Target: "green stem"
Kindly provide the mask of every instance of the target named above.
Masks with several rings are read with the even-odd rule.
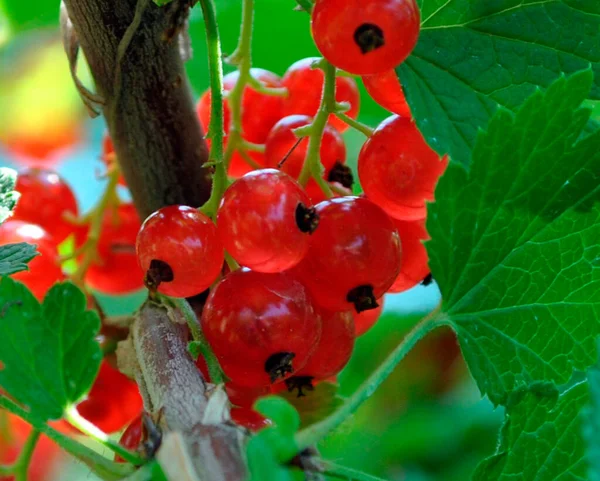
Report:
[[[217,384],[222,384],[227,380],[216,357],[206,339],[202,331],[201,326],[195,313],[187,301],[184,299],[169,298],[168,300],[175,308],[179,309],[185,318],[195,344],[200,350],[207,364],[212,383]]]
[[[144,464],[147,461],[135,453],[130,451],[111,439],[108,435],[80,415],[74,405],[65,410],[65,419],[74,427],[83,433],[92,438],[118,455],[126,461],[136,466]]]
[[[319,461],[319,464],[322,469],[322,473],[328,476],[351,481],[384,481],[383,479],[351,468],[335,464],[325,460]]]
[[[342,406],[327,417],[297,433],[295,438],[299,452],[315,444],[340,425],[362,405],[387,378],[416,344],[422,338],[437,326],[436,321],[440,305],[435,310],[423,319],[405,336],[403,340],[378,368],[365,380],[358,389]]]
[[[15,481],[27,481],[27,474],[33,453],[41,434],[39,430],[33,429],[28,438],[15,465],[15,469],[14,473],[15,477]]]
[[[12,475],[15,469],[14,465],[0,465],[0,477],[7,477]]]
[[[362,133],[367,137],[371,137],[373,135],[374,129],[350,117],[344,113],[340,112],[336,112],[336,116],[345,123],[356,130]]]
[[[335,112],[336,106],[335,96],[336,86],[336,71],[335,67],[323,59],[320,63],[324,73],[324,81],[321,101],[319,109],[310,127],[309,141],[305,161],[298,180],[301,185],[305,186],[310,178],[313,177],[317,180],[322,177],[323,173],[320,158],[320,151],[323,133],[327,123],[330,114]],[[325,193],[331,197],[331,191],[325,183],[319,183],[326,187]]]
[[[86,446],[57,431],[38,418],[33,416],[28,412],[6,397],[0,396],[0,407],[20,417],[30,424],[34,429],[45,435],[61,447],[70,454],[83,462],[97,475],[103,479],[110,481],[114,480],[118,480],[132,473],[134,469],[131,465],[113,462]]]
[[[211,95],[211,117],[208,130],[211,141],[211,147],[208,161],[213,165],[215,170],[212,181],[211,196],[202,208],[203,212],[214,219],[222,197],[228,185],[227,170],[223,152],[224,130],[222,53],[215,7],[213,0],[199,0],[202,9],[205,25],[209,64]]]

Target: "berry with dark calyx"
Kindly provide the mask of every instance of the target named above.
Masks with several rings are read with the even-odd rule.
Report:
[[[422,242],[429,239],[424,220],[418,220],[414,221],[396,221],[394,222],[400,236],[403,253],[403,257],[400,269],[400,274],[387,292],[398,293],[403,292],[421,283],[426,278],[430,271],[428,264],[428,255],[424,243]]]
[[[13,214],[12,219],[17,219],[39,225],[52,236],[56,244],[60,244],[74,229],[73,224],[65,216],[76,218],[78,214],[78,208],[76,199],[69,185],[54,171],[38,168],[28,168],[19,172],[15,188],[21,195]]]
[[[288,96],[284,99],[283,116],[288,116],[296,114],[301,114],[309,116],[315,116],[319,108],[321,100],[324,78],[323,71],[317,68],[312,69],[312,65],[320,59],[315,57],[300,60],[291,65],[283,76],[282,83],[288,90]],[[355,120],[358,115],[360,100],[360,94],[355,80],[349,77],[336,77],[336,103],[346,102],[350,108],[344,113]],[[345,131],[349,126],[332,114],[327,121],[340,132]]]
[[[271,426],[272,422],[253,409],[246,407],[233,407],[230,412],[231,418],[234,423],[247,429],[253,432],[257,432],[264,428]]]
[[[142,441],[143,435],[143,431],[142,414],[132,421],[123,433],[118,443],[125,448],[131,451],[136,451],[140,445]],[[122,463],[126,461],[118,455],[115,455],[115,461]]]
[[[433,278],[431,273],[430,273],[421,281],[421,285],[425,286],[429,286],[433,282]]]
[[[373,327],[381,315],[383,308],[383,299],[382,297],[378,307],[374,309],[364,311],[360,313],[355,313],[354,316],[355,336],[357,337],[364,334]],[[403,256],[405,255],[403,251]]]
[[[362,77],[365,88],[371,97],[380,105],[389,111],[403,117],[411,117],[410,109],[408,105],[400,82],[395,70],[389,70],[378,74],[364,76]]]
[[[426,201],[434,200],[434,191],[438,180],[447,166],[447,157],[441,158],[428,145],[412,120],[394,115],[383,121],[362,147],[358,160],[358,172],[361,184],[367,197],[382,208],[391,216],[400,220],[411,220],[424,219],[426,215]]]
[[[293,377],[286,380],[285,382],[288,392],[297,392],[297,397],[303,397],[307,395],[307,392],[311,392],[315,390],[314,382],[315,380],[313,376],[301,376],[297,375]]]
[[[351,169],[340,161],[336,161],[334,165],[330,170],[327,176],[328,182],[334,182],[338,183],[344,187],[348,189],[352,188],[354,182],[354,178]]]
[[[86,274],[85,281],[90,287],[103,293],[117,295],[134,291],[143,287],[143,274],[138,265],[135,253],[136,236],[140,228],[140,219],[133,204],[126,203],[114,208],[107,209],[103,216],[101,231],[97,247],[97,258],[93,260]]]
[[[38,254],[28,265],[28,270],[11,275],[12,278],[25,284],[32,292],[37,299],[41,301],[52,285],[65,279],[59,263],[56,241],[44,229],[37,225],[19,220],[10,219],[0,225],[0,245],[13,244],[23,242],[37,245]]]
[[[317,204],[316,211],[320,218],[319,228],[312,235],[308,253],[294,271],[308,288],[316,302],[323,308],[333,311],[348,310],[358,311],[376,307],[377,301],[390,287],[398,275],[401,258],[401,249],[399,236],[391,219],[376,205],[366,198],[354,197],[342,197],[328,200]]]
[[[316,46],[324,57],[336,67],[356,75],[369,75],[384,72],[396,67],[404,61],[413,50],[417,42],[420,29],[420,12],[415,0],[375,0],[367,2],[363,0],[316,0],[311,16],[311,29]]]
[[[294,377],[285,381],[289,390],[298,389],[298,398],[306,394],[302,391],[312,385],[312,382],[326,380],[338,374],[345,366],[351,357],[355,342],[355,329],[353,313],[351,311],[331,312],[319,310],[322,321],[322,332],[320,341],[304,367],[298,371]]]
[[[253,387],[266,386],[275,381],[282,381],[302,368],[318,342],[321,332],[321,319],[315,313],[311,299],[306,289],[299,281],[285,273],[270,274],[260,273],[243,268],[230,273],[213,288],[202,313],[201,321],[203,332],[217,357],[226,376],[236,385]]]
[[[208,288],[219,276],[224,260],[224,251],[218,236],[216,227],[210,218],[192,207],[177,205],[172,205],[160,209],[149,216],[144,222],[137,237],[136,250],[140,267],[145,273],[147,286],[151,289],[173,297],[188,297],[196,295]]]
[[[305,138],[298,143],[299,139],[293,131],[298,128],[306,126],[312,122],[311,118],[305,115],[291,115],[280,120],[272,129],[266,141],[265,148],[265,162],[267,166],[280,169],[295,178],[299,176],[305,161],[309,139]],[[320,159],[326,174],[338,163],[344,163],[346,159],[346,148],[342,137],[338,131],[327,124],[324,131],[320,149]]]
[[[317,228],[318,219],[307,195],[299,184],[286,173],[273,169],[264,169],[249,173],[237,180],[226,190],[217,214],[217,227],[220,238],[226,250],[242,265],[259,272],[281,272],[294,266],[303,258],[308,249],[310,234]]]

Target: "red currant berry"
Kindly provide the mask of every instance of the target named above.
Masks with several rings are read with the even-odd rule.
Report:
[[[232,421],[238,425],[246,428],[251,431],[256,432],[272,425],[271,421],[252,409],[245,407],[233,407],[230,412]]]
[[[404,94],[402,87],[395,70],[391,70],[381,73],[362,77],[365,87],[370,96],[380,105],[391,112],[404,117],[411,117],[411,113]]]
[[[66,219],[65,215],[77,216],[78,212],[77,201],[71,189],[58,174],[50,170],[35,168],[22,170],[18,175],[15,190],[21,194],[12,218],[40,225],[53,237],[56,244],[62,242],[74,229],[73,224]]]
[[[403,257],[399,276],[387,292],[396,293],[405,291],[421,283],[430,271],[428,264],[428,253],[422,241],[429,239],[424,220],[419,220],[415,221],[394,221],[400,236],[403,253]]]
[[[321,334],[321,320],[315,313],[310,297],[302,284],[286,274],[264,274],[245,269],[239,269],[229,274],[213,288],[202,313],[202,328],[226,375],[237,385],[254,387],[265,386],[291,376],[306,363]]]
[[[284,101],[283,110],[283,116],[302,114],[310,116],[315,116],[319,108],[321,100],[324,78],[323,71],[317,68],[313,69],[311,67],[319,58],[312,57],[303,59],[294,63],[289,67],[282,80],[282,85],[288,89],[288,94]],[[353,118],[357,118],[360,104],[360,94],[355,80],[348,77],[336,77],[336,101],[349,103],[350,108],[345,114]],[[330,115],[328,122],[340,132],[345,131],[349,126],[333,115]]]
[[[317,0],[312,11],[311,28],[314,40],[318,49],[325,58],[338,68],[357,75],[367,75],[380,73],[394,68],[403,62],[415,47],[420,32],[420,12],[415,0],[374,0],[367,2],[363,0]]]
[[[238,178],[254,170],[253,166],[245,160],[243,156],[237,151],[232,154],[228,170],[228,175],[231,177]],[[261,167],[265,167],[265,154],[257,151],[247,151],[246,153],[254,163]]]
[[[361,184],[366,195],[394,218],[402,220],[424,219],[426,215],[426,200],[433,201],[435,187],[447,164],[447,156],[441,159],[428,145],[412,120],[394,115],[382,122],[361,149],[358,161],[358,172]]]
[[[97,247],[97,258],[91,263],[85,278],[86,283],[91,287],[103,293],[116,295],[134,291],[143,286],[143,274],[138,265],[135,253],[135,240],[140,227],[140,220],[136,210],[132,204],[127,203],[107,210],[104,215]]]
[[[283,97],[259,93],[251,87],[245,86],[242,96],[242,135],[247,141],[255,143],[263,143],[273,125],[282,117]],[[265,87],[272,88],[281,88],[281,79],[273,73],[259,68],[252,68],[250,74]],[[210,105],[211,101],[210,90],[203,94],[197,106],[198,115],[203,128],[207,131],[210,121]],[[239,72],[235,71],[223,77],[223,87],[225,92],[231,91],[235,85],[239,76]],[[224,106],[224,116],[225,134],[229,133],[231,113],[229,107],[225,101]]]
[[[309,235],[316,229],[318,221],[307,195],[296,181],[286,174],[274,169],[263,169],[247,174],[232,184],[225,193],[218,212],[217,220],[218,232],[225,248],[240,264],[259,272],[281,272],[299,263],[308,249]]]
[[[380,304],[376,309],[373,309],[354,314],[355,335],[356,337],[360,336],[364,334],[374,326],[380,317],[383,310],[384,300],[382,296]],[[405,254],[403,251],[403,258]]]
[[[196,295],[208,288],[219,276],[224,260],[224,251],[218,236],[216,227],[210,218],[191,207],[175,205],[162,208],[149,216],[145,221],[137,237],[136,248],[140,266],[146,274],[146,284],[164,294],[176,297],[188,297]]]
[[[104,136],[103,140],[102,149],[102,160],[105,164],[107,168],[111,168],[117,161],[116,154],[114,149],[114,145],[107,131]],[[119,184],[123,186],[127,186],[127,185],[122,175],[120,175],[118,181]]]
[[[118,443],[123,447],[131,451],[135,451],[139,446],[142,440],[143,435],[143,431],[142,414],[132,421],[123,433]],[[117,455],[115,455],[115,462],[125,462],[124,459]]]
[[[268,167],[278,167],[282,161],[280,169],[296,178],[300,175],[306,155],[309,141],[306,137],[298,143],[299,139],[292,130],[311,124],[312,119],[304,115],[291,115],[280,120],[272,129],[266,141],[265,148],[265,162]],[[346,148],[342,137],[336,129],[328,125],[324,131],[321,144],[320,155],[321,162],[327,174],[337,162],[344,163],[346,159]]]
[[[225,384],[225,388],[230,401],[234,406],[245,407],[251,407],[258,398],[266,396],[271,393],[269,386],[258,386],[254,387],[242,386],[229,382]]]
[[[376,299],[380,298],[389,288],[398,275],[401,258],[401,249],[399,236],[391,219],[376,205],[365,198],[355,197],[342,197],[332,199],[319,203],[316,207],[316,211],[320,218],[319,227],[312,236],[308,253],[294,271],[305,284],[318,304],[323,308],[334,311],[354,309],[358,312],[377,307]]]
[[[332,312],[319,310],[322,321],[322,331],[321,338],[305,366],[297,372],[295,376],[285,381],[289,390],[297,389],[299,397],[304,395],[304,389],[313,390],[313,382],[326,380],[338,374],[345,366],[351,357],[355,342],[355,329],[352,311]]]
[[[10,219],[0,225],[0,245],[24,242],[37,245],[38,255],[28,264],[29,270],[13,274],[12,278],[25,284],[32,292],[37,299],[41,301],[52,285],[65,279],[64,275],[59,264],[55,240],[40,226],[19,220]]]
[[[86,399],[77,405],[78,413],[106,433],[113,433],[122,429],[140,415],[143,408],[143,402],[136,383],[111,366],[108,362],[103,361],[98,375]]]

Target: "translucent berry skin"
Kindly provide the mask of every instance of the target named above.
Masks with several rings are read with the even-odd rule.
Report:
[[[136,383],[111,366],[108,362],[103,361],[98,375],[86,399],[77,405],[78,412],[84,417],[106,433],[113,433],[122,429],[140,415],[143,408],[143,402]]]
[[[400,220],[411,220],[424,219],[426,215],[426,201],[434,200],[434,191],[438,180],[447,166],[447,156],[441,159],[427,144],[414,123],[408,118],[394,115],[383,121],[363,146],[359,154],[358,163],[358,172],[361,184],[367,197],[384,209],[391,216]]]
[[[367,2],[363,0],[317,0],[312,11],[311,29],[316,46],[324,57],[338,68],[357,75],[368,75],[380,73],[394,68],[403,62],[413,50],[417,42],[420,29],[420,12],[415,0],[375,0]]]
[[[302,230],[296,221],[297,209],[311,206],[308,196],[297,182],[285,173],[274,169],[264,169],[249,173],[234,182],[224,194],[217,216],[217,227],[220,238],[226,250],[242,265],[258,272],[280,272],[290,268],[299,263],[308,250],[310,234]]]
[[[123,433],[118,443],[125,448],[131,451],[135,451],[139,446],[142,440],[143,434],[143,429],[142,416],[140,415],[132,421]],[[115,455],[115,462],[125,462],[124,459],[117,455]]]
[[[316,57],[310,57],[298,61],[291,65],[283,76],[282,83],[288,90],[288,96],[284,99],[283,110],[283,116],[302,114],[312,117],[316,115],[320,105],[324,79],[323,70],[310,68],[314,62],[320,59]],[[336,102],[347,102],[351,108],[345,113],[352,118],[357,118],[360,105],[360,94],[355,80],[348,77],[336,77]],[[341,133],[347,129],[347,125],[332,114],[327,121]]]
[[[230,402],[235,406],[242,407],[251,407],[258,398],[266,396],[272,392],[269,386],[260,386],[254,387],[242,386],[229,382],[224,385]]]
[[[140,228],[140,220],[136,210],[132,204],[127,203],[119,205],[116,209],[112,208],[107,210],[104,216],[97,248],[98,254],[98,259],[94,260],[88,269],[85,280],[90,287],[106,294],[118,295],[137,290],[143,286],[143,274],[138,265],[135,253],[135,243],[137,234]]]
[[[326,380],[336,375],[343,369],[350,359],[355,343],[355,334],[354,317],[351,311],[332,312],[321,310],[319,311],[322,321],[322,331],[321,338],[314,351],[307,363],[296,375],[310,377],[317,381]]]
[[[421,283],[430,271],[428,264],[428,255],[424,243],[422,242],[429,239],[424,220],[419,220],[415,221],[394,221],[400,236],[403,253],[403,257],[399,276],[387,292],[399,293],[407,290]]]
[[[291,151],[298,139],[292,130],[308,125],[312,122],[312,118],[305,115],[292,115],[283,118],[275,124],[266,141],[265,148],[265,162],[268,167],[276,168],[289,152],[292,151],[280,168],[280,169],[295,178],[299,177],[306,156],[309,139],[305,138]],[[346,148],[341,134],[334,128],[328,125],[324,129],[320,151],[320,157],[326,175],[337,161],[344,163],[346,159]]]
[[[377,308],[361,312],[362,313],[354,313],[354,317],[355,335],[357,337],[362,335],[369,331],[376,323],[380,317],[383,310],[384,303],[383,301],[384,297],[383,297]],[[403,251],[403,258],[405,254]]]
[[[52,285],[65,279],[58,261],[57,247],[53,238],[43,229],[38,225],[14,219],[10,219],[0,225],[0,245],[25,242],[37,245],[38,256],[28,263],[29,270],[13,274],[12,278],[25,284],[32,292],[37,299],[41,301]]]
[[[252,409],[245,407],[233,407],[230,413],[232,421],[237,424],[251,431],[256,432],[272,425],[271,421]]]
[[[408,105],[400,82],[395,70],[389,70],[381,73],[362,77],[365,88],[371,97],[380,105],[389,111],[403,117],[411,117],[410,109]]]
[[[243,268],[232,272],[214,287],[203,310],[201,322],[204,333],[219,361],[223,370],[233,383],[243,386],[257,387],[271,385],[271,378],[264,366],[273,356],[282,353],[292,353],[291,371],[277,377],[274,381],[282,381],[303,367],[318,342],[321,332],[321,320],[316,314],[307,291],[300,282],[285,274],[263,274]]]
[[[74,230],[74,226],[65,218],[65,214],[69,214],[73,217],[77,217],[78,213],[77,201],[69,185],[54,171],[38,168],[29,168],[19,172],[15,188],[21,195],[14,212],[12,218],[40,225],[53,237],[56,244],[60,243]]]
[[[263,143],[272,127],[283,115],[283,97],[259,93],[251,87],[245,86],[242,96],[242,132],[245,140],[255,143]],[[254,67],[251,71],[252,76],[264,86],[271,88],[278,88],[282,86],[280,78],[274,73]],[[210,91],[206,91],[202,96],[197,105],[197,112],[202,126],[206,133],[210,122],[210,108],[211,98]],[[223,88],[225,92],[231,91],[234,87],[240,74],[237,70],[223,77]],[[224,116],[225,134],[229,133],[231,117],[231,112],[226,100],[224,103]]]
[[[160,293],[176,297],[188,297],[196,295],[208,288],[219,276],[224,260],[223,246],[219,239],[216,227],[210,218],[193,208],[187,206],[175,205],[165,207],[151,214],[144,222],[137,238],[136,249],[140,266],[143,272],[147,272],[153,260],[159,260],[167,264],[172,270],[173,280],[169,282],[162,282],[157,289]]]
[[[349,292],[361,286],[371,286],[375,300],[379,299],[390,287],[398,275],[401,258],[401,248],[399,236],[391,219],[376,205],[363,197],[339,197],[319,203],[315,207],[320,218],[319,226],[312,235],[309,250],[301,263],[293,271],[307,287],[315,300],[321,307],[332,311],[355,310],[355,305],[348,300]]]

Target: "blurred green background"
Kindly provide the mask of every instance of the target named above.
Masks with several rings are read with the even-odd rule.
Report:
[[[319,446],[323,455],[332,460],[392,480],[425,481],[462,481],[468,479],[477,462],[494,451],[502,413],[481,397],[469,377],[451,333],[441,332],[423,342],[360,410]],[[102,119],[89,120],[71,83],[66,60],[59,41],[57,0],[38,0],[33,4],[19,0],[0,0],[0,165],[16,166],[36,164],[48,165],[60,171],[77,193],[82,209],[90,208],[102,190],[100,151],[104,125]],[[419,318],[438,303],[439,293],[434,284],[426,288],[419,286],[404,294],[386,297],[384,314],[376,326],[358,341],[355,353],[349,365],[339,377],[341,395],[351,394]],[[281,75],[296,60],[318,54],[312,42],[307,13],[294,11],[294,0],[256,0],[253,48],[253,64]],[[187,68],[196,96],[208,87],[208,76],[201,11],[196,7],[189,21],[194,55]],[[232,53],[237,41],[241,6],[239,0],[216,0],[224,52]],[[362,100],[360,120],[374,127],[388,115],[366,95],[361,84]],[[130,313],[140,303],[141,293],[123,298],[101,298],[109,314]],[[83,466],[67,462],[57,471],[56,480],[93,480]],[[348,161],[353,167],[364,136],[349,130],[345,135],[349,153]],[[30,155],[32,149],[41,154],[37,158]]]

